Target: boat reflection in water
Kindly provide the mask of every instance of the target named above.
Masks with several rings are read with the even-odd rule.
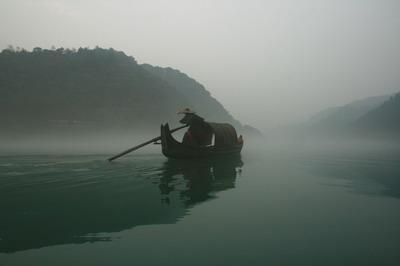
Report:
[[[164,224],[173,224],[188,214],[188,209],[197,203],[214,198],[216,192],[235,187],[236,168],[243,165],[239,157],[214,160],[193,160],[176,161],[169,159],[165,161],[159,156],[144,157],[111,164],[103,161],[77,157],[69,158],[59,157],[48,159],[33,157],[20,159],[12,157],[0,165],[0,253],[8,253],[57,245],[85,243],[114,240],[106,233],[119,232],[141,225]]]
[[[185,188],[180,191],[180,201],[188,205],[190,205],[204,201],[215,197],[216,192],[232,188],[234,188],[237,173],[240,172],[243,165],[240,155],[236,155],[232,156],[227,156],[219,158],[208,158],[193,160],[179,160],[169,159],[164,163],[162,175],[159,186],[162,193],[165,196],[164,201],[168,203],[171,201],[168,196],[171,192],[176,190],[176,180],[182,177],[186,181]]]

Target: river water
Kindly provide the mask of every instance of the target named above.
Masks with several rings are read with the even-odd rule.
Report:
[[[301,146],[288,148],[254,145],[254,148],[245,147],[240,157],[231,157],[220,159],[179,161],[167,159],[156,151],[135,153],[118,159],[111,163],[105,160],[113,154],[69,155],[26,155],[0,156],[0,265],[277,265],[346,264],[400,265],[400,150],[395,148],[363,149],[339,148],[335,145],[312,149]]]

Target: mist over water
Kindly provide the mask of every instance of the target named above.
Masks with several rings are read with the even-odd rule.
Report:
[[[400,206],[400,148],[392,143],[352,142],[302,142],[246,141],[241,156],[207,160],[170,160],[161,155],[159,145],[150,145],[110,163],[105,159],[128,147],[125,139],[120,138],[113,145],[103,146],[102,154],[83,155],[79,153],[91,145],[100,145],[98,140],[82,141],[80,147],[70,146],[69,156],[60,152],[31,155],[0,155],[0,207],[3,217],[0,222],[0,263],[7,265],[54,264],[67,265],[78,263],[104,265],[161,264],[166,265],[189,264],[195,260],[201,264],[306,264],[397,264],[400,260],[398,253],[400,216],[397,211]]]
[[[161,135],[159,129],[160,128],[156,127],[152,130],[130,130],[125,132],[121,131],[106,131],[89,134],[58,134],[38,133],[31,135],[20,135],[16,134],[0,137],[0,155],[33,155],[37,154],[52,155],[77,154],[107,154],[118,153],[157,137]],[[140,153],[160,150],[160,145],[149,144],[145,148],[135,151]],[[180,140],[183,138],[184,131],[174,133],[174,137]]]

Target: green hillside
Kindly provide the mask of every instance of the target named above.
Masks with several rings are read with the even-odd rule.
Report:
[[[227,122],[232,124],[236,127],[241,127],[240,122],[234,119],[216,99],[212,97],[208,91],[199,83],[185,74],[177,70],[170,68],[155,67],[148,64],[143,64],[142,67],[147,71],[153,74],[169,84],[179,91],[183,95],[192,101],[191,108],[197,111],[209,121],[218,122]],[[207,102],[207,105],[203,104]]]
[[[11,132],[68,131],[118,130],[135,129],[158,128],[161,123],[175,122],[180,118],[175,114],[178,109],[189,107],[195,109],[202,116],[211,121],[216,117],[220,121],[240,125],[202,86],[179,71],[168,69],[168,73],[159,76],[157,69],[149,65],[139,66],[135,59],[115,50],[97,48],[93,49],[81,48],[77,50],[59,49],[51,50],[36,48],[32,52],[22,51],[3,50],[0,54],[0,124],[4,132]]]

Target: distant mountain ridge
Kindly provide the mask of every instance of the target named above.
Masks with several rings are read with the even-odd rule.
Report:
[[[362,100],[358,100],[348,104],[341,107],[334,107],[326,109],[319,113],[307,122],[316,130],[330,129],[329,130],[335,129],[339,129],[360,118],[364,115],[369,111],[377,107],[390,98],[390,95],[386,95],[382,96],[370,97]]]
[[[179,117],[175,114],[178,109],[189,107],[195,110],[208,121],[223,122],[234,124],[240,132],[242,128],[240,122],[233,118],[217,100],[213,98],[203,86],[179,71],[168,68],[154,67],[148,64],[138,65],[134,58],[112,49],[97,48],[93,49],[81,48],[77,50],[71,50],[62,48],[51,50],[36,48],[31,52],[21,51],[3,50],[0,54],[0,125],[4,130],[15,131],[29,130],[33,132],[38,131],[47,131],[80,130],[84,131],[140,129],[153,128],[158,128],[161,123],[172,122],[177,124]]]
[[[386,95],[366,98],[362,100],[358,100],[341,107],[332,107],[324,110],[318,113],[305,122],[294,125],[285,126],[270,133],[272,137],[283,136],[287,138],[316,139],[338,138],[347,137],[355,138],[359,137],[364,138],[383,138],[400,139],[399,121],[400,115],[400,103],[398,99],[400,97],[400,93],[393,95]]]
[[[371,110],[366,114],[359,119],[355,121],[348,125],[346,131],[354,135],[364,135],[369,137],[373,137],[393,139],[400,139],[400,92],[395,95],[390,97],[391,98],[380,105],[376,108]]]

